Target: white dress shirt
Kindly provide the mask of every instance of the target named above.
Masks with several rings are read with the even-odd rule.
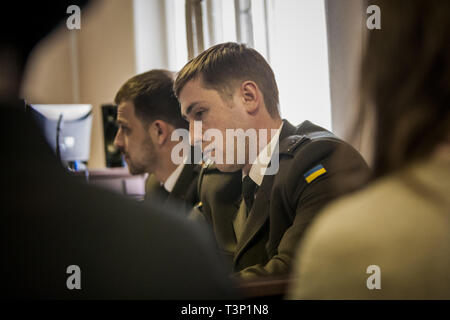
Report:
[[[168,193],[172,192],[173,189],[179,177],[180,176],[185,164],[185,161],[183,161],[171,174],[167,179],[163,185],[166,191],[170,192]]]
[[[263,180],[265,173],[273,155],[273,153],[279,140],[279,138],[283,124],[283,122],[274,135],[271,140],[258,155],[258,156],[253,163],[250,169],[249,174],[250,178],[259,186],[260,186]],[[245,176],[243,173],[243,179]]]

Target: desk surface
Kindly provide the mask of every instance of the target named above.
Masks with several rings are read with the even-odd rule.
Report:
[[[285,294],[289,284],[293,280],[289,277],[285,276],[286,277],[260,278],[262,279],[243,281],[238,283],[237,286],[238,290],[240,291],[244,298],[248,299],[257,298],[282,298]]]
[[[145,184],[146,174],[136,175],[131,175],[126,167],[119,167],[117,168],[93,169],[92,170],[72,172],[70,174],[75,177],[80,178],[89,183],[124,195],[139,199],[142,199],[145,193]]]

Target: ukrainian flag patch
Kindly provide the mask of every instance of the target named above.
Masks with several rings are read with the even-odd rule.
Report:
[[[319,164],[304,174],[305,179],[309,185],[309,183],[310,183],[318,177],[322,175],[327,172],[326,171],[325,168],[320,164]]]

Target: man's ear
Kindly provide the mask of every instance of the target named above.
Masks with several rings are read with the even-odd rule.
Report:
[[[258,110],[262,101],[262,96],[257,84],[253,81],[248,80],[243,82],[240,87],[240,97],[242,101],[246,111],[249,114],[255,114]]]
[[[160,120],[154,120],[148,127],[148,132],[154,144],[158,146],[162,147],[169,138],[170,140],[170,132],[171,132],[169,124],[164,121]]]

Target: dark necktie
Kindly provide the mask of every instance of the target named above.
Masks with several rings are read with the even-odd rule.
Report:
[[[168,197],[169,196],[169,192],[165,189],[164,185],[161,185],[158,189],[158,195],[161,201],[165,201]]]
[[[257,185],[248,175],[244,177],[242,184],[242,196],[244,200],[246,207],[246,209],[247,217],[249,213],[253,204],[255,192],[257,188]]]

